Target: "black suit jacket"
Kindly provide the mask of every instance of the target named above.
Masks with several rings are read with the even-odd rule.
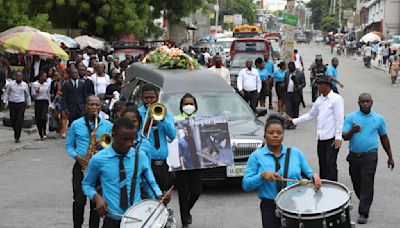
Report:
[[[85,81],[81,79],[78,79],[78,88],[74,87],[72,83],[72,79],[71,78],[68,82],[64,83],[62,90],[63,94],[63,101],[66,107],[70,113],[75,114],[83,115],[85,111],[85,106],[86,98],[88,97],[87,90],[85,85]]]
[[[297,69],[294,73],[294,81],[295,85],[294,92],[297,92],[300,96],[300,94],[302,91],[302,90],[306,85],[305,77],[303,72],[298,70]],[[285,92],[287,91],[290,77],[291,75],[289,71],[287,71],[285,75],[285,82],[284,80],[285,86]]]

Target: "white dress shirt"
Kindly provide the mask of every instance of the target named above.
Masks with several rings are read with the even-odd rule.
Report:
[[[31,100],[28,85],[27,83],[23,81],[19,84],[14,80],[7,86],[3,99],[4,103],[8,104],[8,102],[19,103],[25,102],[27,104],[26,105],[30,106],[31,104]]]
[[[31,94],[34,99],[35,97],[35,100],[46,100],[50,102],[50,89],[47,84],[46,82],[42,84],[39,83],[39,81],[34,81],[36,82],[32,83],[31,90]],[[39,91],[38,93],[36,92]]]
[[[295,85],[293,80],[292,79],[293,74],[291,72],[289,75],[288,85],[287,92],[293,92],[295,91],[294,88]]]
[[[247,68],[243,68],[239,73],[237,79],[237,87],[239,91],[243,90],[248,92],[257,90],[258,94],[261,90],[262,84],[261,85],[261,80],[259,75],[257,69],[253,68],[250,70]]]
[[[223,78],[228,84],[229,85],[231,85],[231,82],[230,73],[228,69],[222,66],[219,68],[217,68],[214,66],[210,68],[209,69]]]
[[[342,133],[344,118],[344,103],[343,99],[340,95],[335,93],[331,90],[327,96],[322,95],[318,97],[314,104],[309,112],[303,115],[298,118],[293,119],[293,124],[295,125],[309,121],[316,118],[317,120],[317,136],[318,140],[326,140],[334,138],[337,140],[342,140]]]
[[[93,81],[95,91],[95,95],[102,94],[103,94],[106,92],[106,88],[110,83],[110,77],[106,73],[105,76],[100,77],[96,74],[93,74],[91,77],[92,83]]]

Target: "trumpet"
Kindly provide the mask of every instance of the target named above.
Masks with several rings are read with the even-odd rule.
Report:
[[[110,146],[112,142],[112,136],[110,134],[106,133],[102,135],[101,134],[100,139],[99,137],[101,147],[106,148]]]
[[[148,109],[146,113],[144,124],[145,122],[145,125],[142,129],[142,133],[141,133],[144,138],[148,139],[150,135],[150,129],[155,121],[160,121],[164,120],[166,115],[167,115],[167,109],[165,105],[159,102],[152,104]],[[150,122],[148,126],[147,133],[147,135],[145,135],[145,127],[148,120],[149,122],[148,118],[150,118]]]

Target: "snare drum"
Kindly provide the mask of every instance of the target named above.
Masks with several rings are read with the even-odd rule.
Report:
[[[163,204],[158,201],[154,200],[146,199],[133,206],[128,209],[124,215],[125,216],[136,218],[142,221],[136,221],[132,219],[124,217],[121,221],[120,228],[161,228],[165,227],[168,219],[169,213],[167,209]]]
[[[276,212],[277,217],[280,219],[282,228],[336,228],[351,228],[355,226],[351,221],[350,216],[350,210],[352,209],[351,200],[351,194],[348,188],[342,184],[335,182],[326,180],[322,180],[322,188],[316,192],[312,183],[304,186],[297,184],[290,186],[282,190],[277,196],[275,200],[277,209]]]

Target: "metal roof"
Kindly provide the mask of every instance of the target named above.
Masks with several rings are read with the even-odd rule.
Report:
[[[227,84],[220,76],[207,69],[200,69],[191,71],[184,69],[171,69],[157,68],[155,65],[151,64],[133,63],[130,67],[127,75],[125,81],[131,81],[136,77],[140,78],[161,88],[164,94],[183,93],[189,92],[191,93],[214,92],[233,92],[232,87]]]

